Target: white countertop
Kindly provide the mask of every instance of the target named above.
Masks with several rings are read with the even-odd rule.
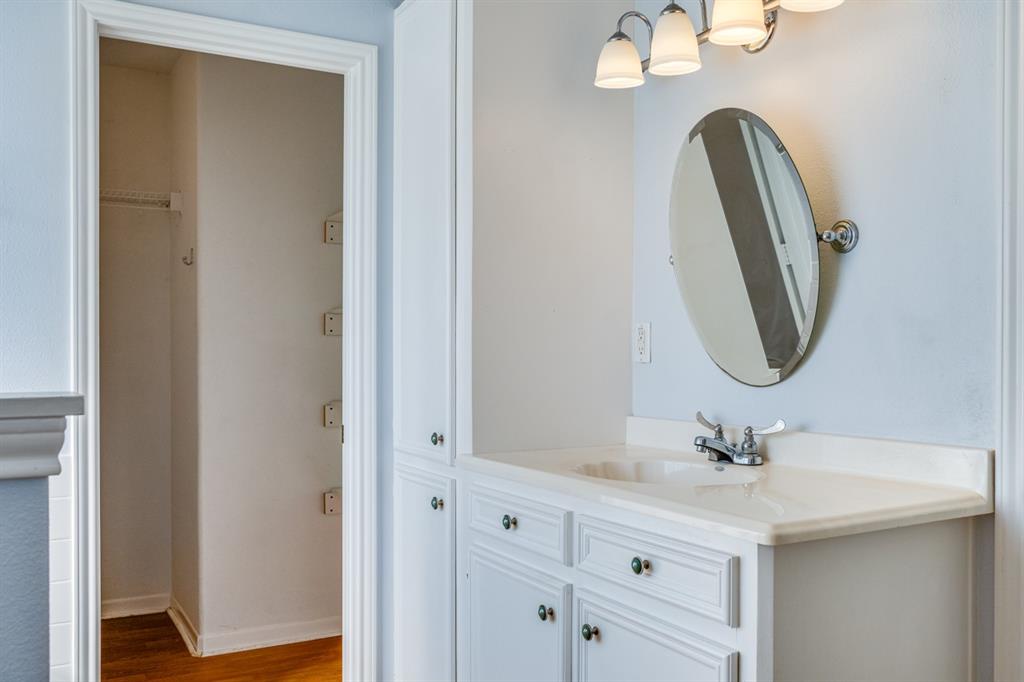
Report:
[[[578,465],[605,461],[676,460],[714,471],[706,456],[691,451],[626,444],[583,448],[463,455],[458,458],[459,467],[654,516],[765,545],[778,545],[992,513],[992,455],[990,451],[807,434],[790,434],[787,454],[779,449],[762,467],[723,466],[727,483],[714,483],[715,472],[700,476],[697,484],[631,482],[586,476],[574,470]],[[839,462],[812,450],[825,442]],[[676,421],[687,434],[701,432]],[[727,482],[740,476],[748,482]],[[860,444],[859,456],[849,455]]]

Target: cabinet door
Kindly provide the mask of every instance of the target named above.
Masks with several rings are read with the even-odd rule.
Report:
[[[576,620],[574,638],[576,654],[576,679],[581,682],[735,682],[738,670],[738,653],[671,624],[617,603],[580,590],[575,609]]]
[[[450,464],[452,444],[453,337],[454,227],[454,35],[455,8],[453,0],[407,0],[395,12],[394,211],[394,449]]]
[[[471,682],[531,682],[538,681],[567,682],[569,677],[569,644],[571,631],[570,586],[564,582],[533,569],[500,553],[480,547],[474,547],[469,554],[469,669]]]
[[[404,682],[453,680],[455,668],[455,605],[454,584],[455,500],[453,479],[414,468],[396,465],[394,474],[394,624],[395,678]]]

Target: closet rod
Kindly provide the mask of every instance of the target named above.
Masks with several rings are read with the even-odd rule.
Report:
[[[181,193],[153,192],[147,192],[130,190],[110,189],[100,189],[99,198],[101,204],[160,210],[180,210]]]

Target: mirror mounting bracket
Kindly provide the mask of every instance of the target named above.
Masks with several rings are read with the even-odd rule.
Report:
[[[841,253],[848,253],[854,249],[859,241],[859,229],[853,221],[844,219],[837,222],[829,229],[817,233],[817,238],[819,242],[830,244],[835,251]]]

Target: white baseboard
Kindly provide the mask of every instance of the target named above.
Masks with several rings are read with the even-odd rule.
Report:
[[[306,621],[279,624],[234,630],[229,632],[199,636],[200,656],[207,656],[325,638],[339,636],[342,628],[342,617],[335,617]]]
[[[103,600],[101,607],[101,618],[105,619],[165,612],[170,605],[170,594],[163,593],[124,598]]]
[[[167,613],[181,636],[192,656],[202,656],[201,642],[196,629],[187,613],[176,599],[171,597]]]

